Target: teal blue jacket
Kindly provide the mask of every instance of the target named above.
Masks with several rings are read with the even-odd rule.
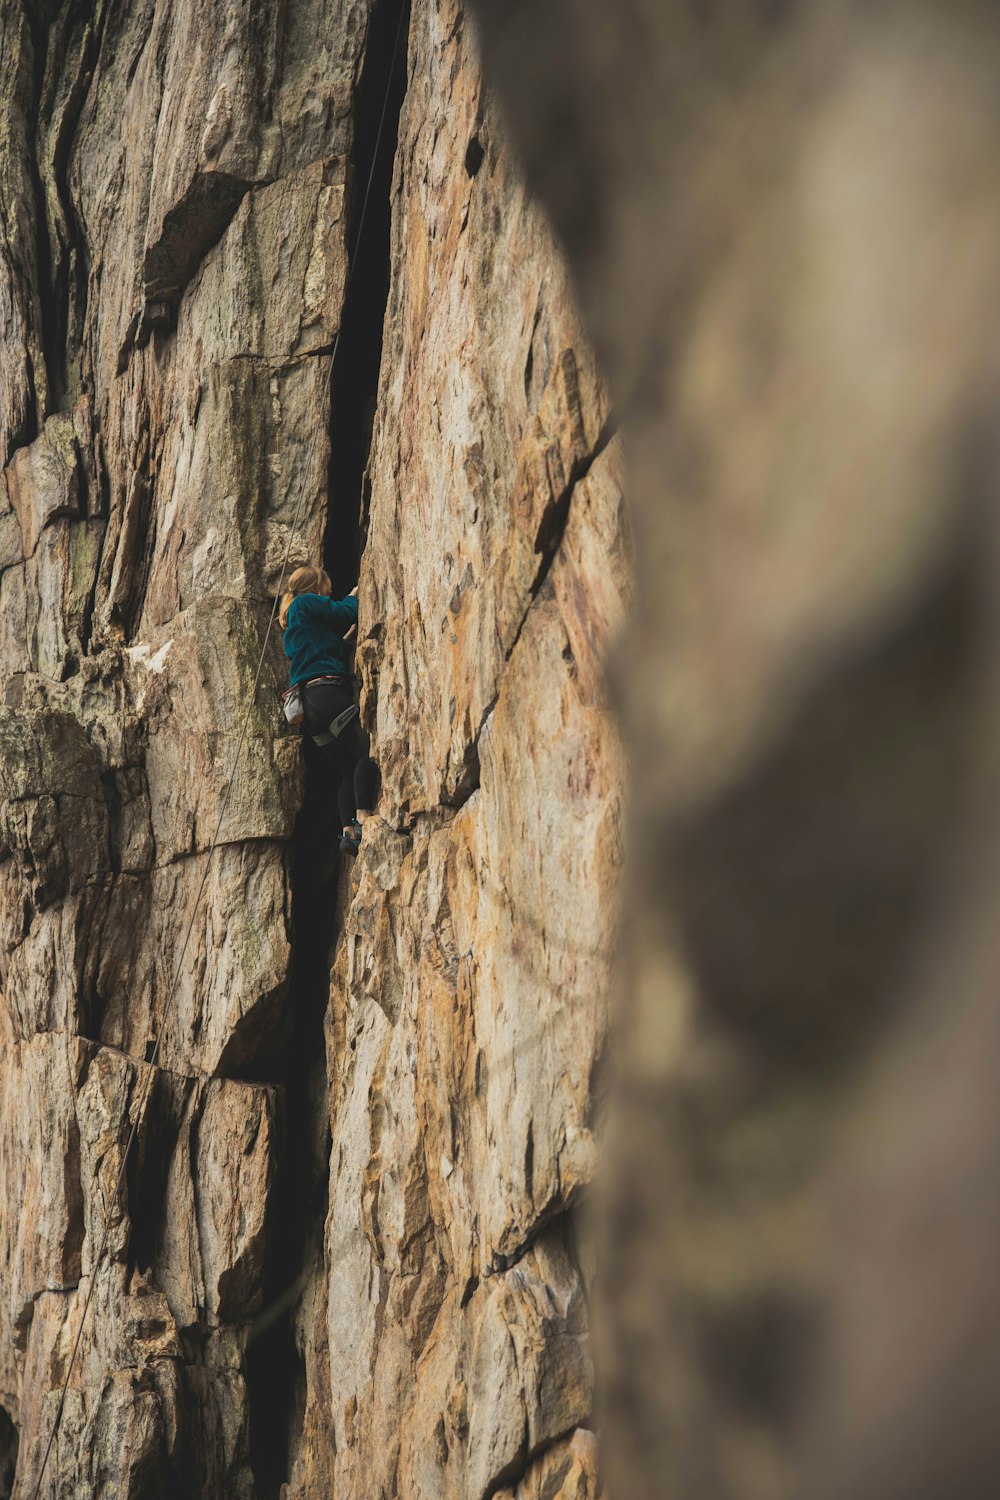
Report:
[[[338,602],[322,595],[306,593],[295,597],[289,607],[284,635],[284,651],[290,662],[292,685],[320,676],[349,674],[350,649],[343,636],[358,619],[358,599],[352,595]]]

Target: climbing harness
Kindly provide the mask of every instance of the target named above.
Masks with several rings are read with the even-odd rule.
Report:
[[[348,687],[352,679],[342,675],[323,675],[295,685],[282,693],[283,709],[287,722],[292,725],[302,725],[305,717],[304,689],[316,683],[332,683]],[[310,735],[315,744],[322,747],[329,744],[342,733],[352,720],[360,716],[358,704],[352,704],[337,715],[329,725],[327,731]]]
[[[359,706],[353,703],[342,711],[330,722],[327,732],[310,735],[317,746],[322,747],[332,743],[353,721],[359,717]]]
[[[131,1151],[142,1126],[165,1027],[175,999],[187,951],[218,843],[247,735],[271,635],[287,573],[292,546],[299,527],[305,490],[301,487],[289,532],[278,582],[240,732],[216,824],[166,1000],[154,1044],[146,1062],[135,1066],[145,1067],[138,1108],[129,1132],[114,1187],[105,1207],[102,1235],[92,1266],[89,1285],[64,1378],[54,1420],[31,1499],[39,1500],[46,1469],[60,1426],[85,1324],[109,1237],[113,1210],[119,1199]],[[383,103],[341,307],[341,316],[331,349],[329,382],[331,386],[346,306],[353,281],[391,91],[407,4],[402,0]]]

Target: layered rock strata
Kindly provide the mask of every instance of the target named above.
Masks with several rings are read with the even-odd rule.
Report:
[[[622,757],[605,695],[601,663],[630,598],[620,444],[556,245],[524,182],[482,78],[468,15],[450,0],[416,0],[403,25],[393,94],[394,6],[364,4],[20,4],[0,4],[0,458],[0,1161],[0,1492],[31,1495],[88,1290],[92,1303],[42,1495],[89,1496],[588,1497],[599,1494],[589,1302],[594,1260],[580,1208],[593,1177],[622,840]],[[280,717],[281,642],[271,637],[256,699],[253,674],[295,512],[292,560],[360,554],[362,707],[382,773],[382,796],[355,867],[336,870],[328,788]],[[373,161],[374,212],[358,257],[388,261],[388,306],[362,270],[352,291],[382,353],[371,432],[343,431],[331,369],[364,184]],[[361,97],[389,97],[386,177]],[[120,1199],[114,1188],[147,1079],[150,1103]],[[353,507],[329,504],[341,466],[367,469]]]

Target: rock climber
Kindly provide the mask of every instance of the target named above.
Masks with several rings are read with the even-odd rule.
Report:
[[[300,723],[331,764],[337,776],[337,799],[342,828],[341,848],[355,855],[360,845],[362,824],[373,812],[377,791],[378,770],[371,757],[368,737],[361,725],[349,663],[351,637],[356,633],[358,614],[357,587],[343,600],[333,600],[330,578],[322,567],[302,566],[293,571],[279,607],[279,619],[284,635],[284,649],[290,663],[291,687],[285,697],[285,713],[291,723]]]

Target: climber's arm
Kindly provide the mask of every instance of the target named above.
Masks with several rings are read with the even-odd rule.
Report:
[[[306,617],[321,621],[333,627],[343,638],[348,630],[357,624],[358,614],[358,600],[353,594],[342,600],[338,601],[320,596],[308,596],[302,595],[299,607]]]

